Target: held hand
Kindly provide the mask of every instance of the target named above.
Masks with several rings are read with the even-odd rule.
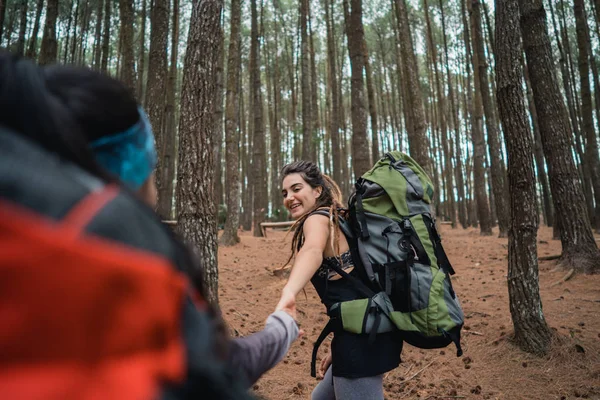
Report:
[[[323,379],[325,374],[327,371],[332,362],[332,355],[331,350],[327,355],[321,362],[318,372],[318,378]]]

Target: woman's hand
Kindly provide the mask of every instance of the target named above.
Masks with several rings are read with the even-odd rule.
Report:
[[[284,288],[280,299],[276,307],[275,311],[283,310],[289,314],[296,320],[296,297],[293,292],[289,291]]]
[[[332,362],[332,354],[330,350],[326,357],[322,359],[318,372],[318,378],[323,379],[325,374],[327,371]]]

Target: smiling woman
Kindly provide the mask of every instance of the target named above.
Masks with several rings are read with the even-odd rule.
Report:
[[[351,276],[357,276],[358,270],[354,268],[348,243],[340,228],[340,218],[346,217],[341,200],[341,192],[338,186],[330,177],[321,173],[314,163],[306,161],[298,161],[285,166],[282,171],[282,187],[283,203],[296,221],[292,227],[296,229],[292,241],[292,252],[290,259],[295,258],[289,279],[284,288],[277,309],[295,308],[295,297],[310,280],[328,311],[334,303],[357,298],[354,286],[335,271],[341,269]],[[374,342],[370,341],[368,335],[361,335],[335,329],[330,353],[322,360],[318,373],[324,377],[312,393],[312,400],[345,399],[383,399],[383,374],[399,365],[402,342],[389,333],[378,334]],[[337,264],[334,269],[331,264]]]

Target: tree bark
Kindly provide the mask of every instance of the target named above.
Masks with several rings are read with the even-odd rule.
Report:
[[[366,81],[367,91],[368,107],[371,123],[371,164],[375,163],[381,156],[379,147],[377,112],[377,106],[375,100],[375,93],[373,81],[373,76],[369,59],[369,51],[367,45],[366,40],[363,40],[363,44],[364,64]]]
[[[103,10],[104,0],[97,0],[96,19],[96,23],[94,41],[94,49],[93,62],[92,64],[95,69],[100,69],[101,63],[101,51],[102,29],[102,24]]]
[[[7,0],[0,0],[0,43],[2,42],[2,38],[4,29],[4,20],[5,20]]]
[[[121,48],[121,64],[120,79],[128,88],[133,93],[135,93],[136,85],[135,65],[133,47],[133,0],[119,0],[120,32]],[[158,130],[159,125],[154,124],[152,120],[155,131]]]
[[[537,177],[542,189],[542,201],[544,220],[545,224],[550,227],[554,226],[554,212],[551,200],[550,190],[547,177],[546,170],[545,160],[542,148],[538,117],[533,98],[529,76],[523,57],[521,57],[521,62],[523,66],[527,91],[527,100],[531,118],[534,134],[534,151],[537,170]]]
[[[144,88],[145,76],[146,33],[147,7],[147,0],[141,0],[142,6],[140,17],[140,36],[139,43],[138,66],[138,78],[137,97],[140,104],[145,104]],[[173,23],[172,32],[177,34],[176,38],[177,42],[172,38],[172,49],[176,44],[178,47],[179,23],[179,0],[173,0]],[[171,55],[171,61],[174,59]]]
[[[178,214],[173,212],[173,202],[175,171],[176,164],[175,160],[177,156],[176,139],[176,103],[177,81],[177,66],[179,50],[179,0],[173,0],[172,29],[170,63],[170,68],[167,83],[167,91],[165,109],[165,122],[163,151],[161,163],[161,171],[162,175],[161,180],[162,185],[158,200],[158,208],[164,217],[170,219]],[[140,81],[143,75],[140,74]]]
[[[368,143],[366,129],[367,121],[364,97],[364,84],[363,80],[364,62],[363,48],[364,38],[364,30],[362,20],[362,0],[350,0],[351,4],[348,4],[348,0],[344,0],[344,17],[348,48],[351,66],[351,111],[352,125],[352,166],[356,179],[364,173],[370,168],[370,156],[368,150]]]
[[[412,42],[408,16],[406,5],[404,0],[396,0],[396,11],[399,27],[399,34],[405,85],[407,90],[407,104],[411,117],[412,123],[409,125],[411,129],[407,129],[411,157],[424,168],[427,173],[431,176],[431,161],[428,152],[429,144],[426,135],[427,126],[425,116],[422,95],[420,90],[418,66]]]
[[[220,239],[220,245],[231,246],[241,241],[238,235],[239,219],[240,185],[239,172],[239,153],[240,143],[238,131],[239,121],[238,115],[239,111],[238,82],[241,68],[239,55],[241,38],[240,32],[241,16],[241,0],[231,0],[231,11],[230,34],[227,67],[227,90],[226,95],[225,118],[226,151],[228,160],[225,167],[225,172],[227,208],[227,217],[223,234]]]
[[[16,54],[23,56],[25,53],[25,45],[26,41],[25,36],[27,28],[27,24],[28,0],[20,0],[19,8],[20,10],[20,17],[19,32],[16,51]]]
[[[539,124],[543,147],[548,165],[551,188],[555,211],[560,217],[562,251],[562,264],[579,272],[597,272],[600,268],[600,255],[592,231],[585,204],[585,200],[571,152],[567,116],[554,72],[554,65],[549,37],[548,37],[545,11],[541,0],[519,0],[523,41]]]
[[[311,106],[309,59],[308,28],[308,14],[309,0],[300,0],[300,23],[301,51],[300,55],[301,59],[301,79],[302,101],[302,149],[301,158],[305,160],[311,160],[312,131]]]
[[[268,203],[266,171],[266,162],[263,111],[263,106],[260,71],[260,40],[258,28],[258,17],[256,0],[251,0],[251,39],[250,62],[251,90],[253,100],[252,109],[253,118],[252,171],[251,178],[253,198],[253,236],[258,237],[262,237],[262,231],[260,227],[260,223],[264,222]]]
[[[499,135],[493,108],[493,103],[489,93],[488,71],[483,40],[481,10],[482,6],[480,0],[473,0],[471,16],[472,20],[472,34],[474,51],[473,66],[476,77],[475,83],[477,92],[478,87],[481,98],[485,117],[488,145],[490,155],[491,183],[493,194],[496,215],[498,219],[499,233],[499,237],[506,237],[508,226],[508,208],[506,199],[505,176],[505,168],[501,156],[501,150],[499,140]]]
[[[522,85],[522,76],[519,59],[522,53],[519,31],[519,13],[517,0],[501,0],[496,3],[496,35],[498,92],[497,97],[501,119],[504,127],[505,139],[508,154],[509,174],[510,207],[511,213],[509,235],[508,271],[507,275],[511,314],[515,333],[515,340],[522,350],[544,356],[549,350],[552,335],[543,315],[541,299],[539,293],[539,278],[536,241],[539,222],[536,206],[535,181],[533,162],[533,142],[527,118]]]
[[[166,191],[169,187],[163,183],[167,179],[168,167],[162,164],[165,157],[165,132],[164,128],[166,79],[168,79],[167,64],[167,57],[169,18],[169,7],[168,0],[154,0],[151,12],[151,24],[148,72],[146,91],[145,105],[154,130],[156,143],[158,151],[158,162],[156,168],[156,180],[158,192],[159,207],[157,211],[161,216],[170,214],[170,209],[163,209],[167,203],[159,199],[164,196],[170,196]]]
[[[473,161],[473,180],[475,199],[477,206],[477,215],[479,222],[480,230],[480,234],[486,236],[492,235],[492,224],[490,216],[490,210],[485,185],[485,170],[484,166],[485,152],[485,143],[483,133],[483,108],[481,94],[481,88],[479,84],[478,52],[474,50],[471,58],[472,62],[474,77],[474,97],[472,117],[472,123]],[[472,4],[471,0],[464,0],[467,4],[468,11],[472,16]],[[475,29],[473,26],[474,22],[471,17],[471,33]]]
[[[338,80],[336,56],[335,29],[333,15],[333,0],[326,0],[324,5],[325,13],[327,36],[327,54],[329,70],[328,80],[330,91],[331,100],[330,129],[333,169],[333,180],[339,183],[341,182],[342,172],[341,147],[339,129],[340,131],[340,99],[338,95]]]
[[[178,219],[177,230],[194,248],[203,266],[202,271],[197,271],[203,275],[207,291],[207,299],[216,305],[218,301],[217,228],[213,193],[214,187],[214,167],[213,145],[214,113],[216,94],[216,71],[218,62],[218,50],[222,39],[220,21],[222,2],[218,0],[200,0],[193,5],[184,64],[181,103],[181,115],[179,133],[179,150],[177,198]]]
[[[58,0],[48,0],[46,11],[46,17],[44,27],[42,40],[39,60],[38,61],[40,65],[48,65],[56,62],[57,58],[56,24],[58,15]]]
[[[36,7],[36,11],[34,23],[30,38],[27,50],[25,55],[27,58],[34,59],[36,58],[37,48],[37,37],[39,32],[41,16],[43,9],[44,0],[37,0]],[[0,0],[0,4],[3,0]]]
[[[105,0],[104,21],[104,26],[102,46],[102,50],[101,65],[100,70],[105,73],[107,73],[109,54],[110,25],[111,23],[110,17],[111,13],[111,0]]]
[[[454,197],[454,191],[452,179],[454,175],[448,138],[445,98],[438,68],[438,62],[436,44],[434,43],[429,12],[428,0],[424,0],[424,12],[426,21],[427,35],[431,56],[431,62],[435,81],[435,85],[437,96],[437,113],[440,125],[441,141],[444,164],[443,172],[445,187],[445,207],[453,229],[456,227],[456,217]]]
[[[587,18],[583,0],[574,0],[574,11],[576,23],[576,30],[579,55],[578,63],[580,79],[580,89],[583,129],[586,140],[584,161],[587,165],[587,171],[590,176],[583,179],[591,179],[594,194],[595,208],[590,214],[590,219],[595,228],[600,230],[600,158],[598,152],[598,144],[594,127],[592,98],[589,78],[590,66],[589,60],[592,55],[590,51],[591,47],[588,34]]]

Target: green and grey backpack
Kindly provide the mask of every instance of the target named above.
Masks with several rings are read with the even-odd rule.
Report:
[[[433,195],[433,185],[426,173],[412,158],[402,152],[389,152],[356,182],[356,191],[350,199],[348,217],[340,220],[340,226],[349,243],[353,262],[360,272],[350,275],[337,266],[330,266],[356,289],[356,299],[337,303],[330,306],[328,312],[330,319],[314,346],[311,373],[314,377],[317,351],[320,344],[330,332],[340,329],[359,334],[369,334],[374,341],[378,333],[397,331],[404,341],[418,348],[442,348],[454,343],[457,349],[457,356],[461,356],[460,333],[464,319],[463,313],[449,277],[455,273],[442,246],[429,206]],[[328,211],[318,210],[313,213],[328,215]]]

